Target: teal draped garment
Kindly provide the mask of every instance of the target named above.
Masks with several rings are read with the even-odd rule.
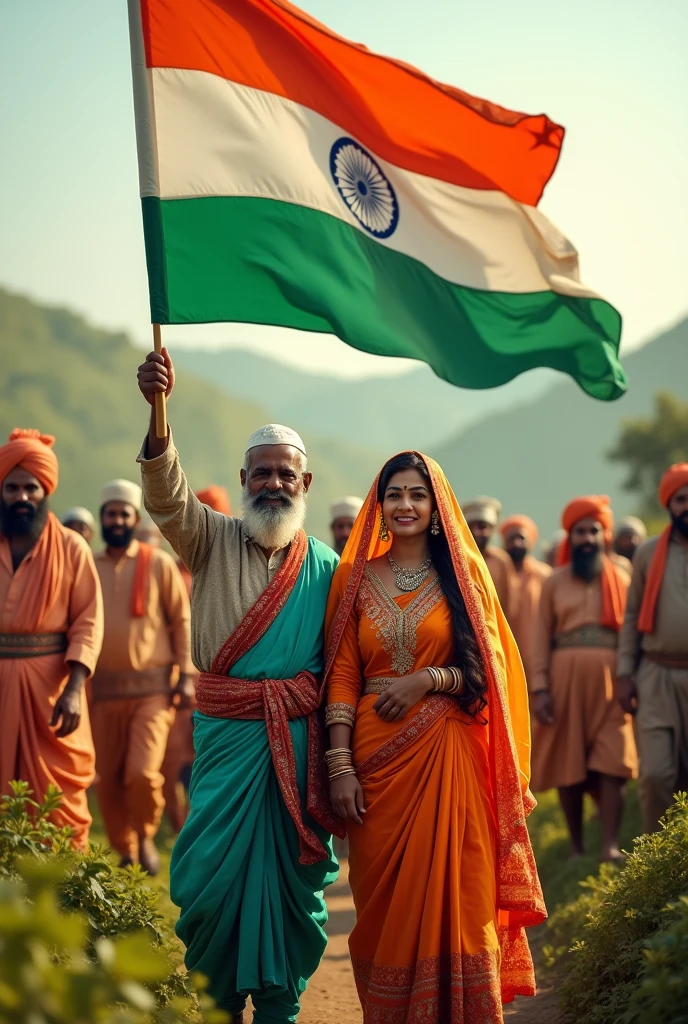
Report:
[[[254,1024],[289,1024],[296,1020],[300,998],[327,945],[323,926],[328,918],[322,890],[336,879],[338,867],[328,834],[305,812],[308,728],[305,717],[290,722],[304,820],[325,843],[329,857],[312,865],[300,865],[298,833],[283,802],[272,762],[265,722],[215,718],[196,712],[194,718],[195,759],[191,778],[189,816],[174,847],[171,866],[171,898],[181,911],[176,932],[186,947],[186,968],[208,976],[212,994],[220,1006],[235,1013],[241,1010],[249,993],[256,1009]],[[257,645],[231,667],[231,675],[242,679],[292,678],[305,669],[318,677],[324,669],[324,617],[331,580],[338,556],[321,542],[309,537],[307,556],[287,603]]]

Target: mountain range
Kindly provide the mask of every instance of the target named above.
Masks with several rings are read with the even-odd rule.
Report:
[[[176,346],[172,353],[178,373],[169,411],[176,442],[193,488],[213,482],[227,486],[237,507],[240,497],[238,478],[246,438],[259,424],[276,420],[297,428],[306,442],[315,479],[310,499],[309,530],[327,540],[330,501],[346,493],[364,494],[387,456],[406,447],[416,447],[439,459],[461,500],[483,492],[501,498],[506,513],[517,511],[533,515],[546,535],[556,527],[560,509],[575,494],[610,493],[618,515],[634,511],[634,498],[621,489],[623,470],[605,457],[624,420],[650,413],[655,392],[667,389],[688,400],[688,318],[624,358],[631,385],[626,396],[613,404],[594,402],[571,381],[548,370],[532,372],[497,390],[477,392],[452,388],[423,367],[395,376],[351,380],[307,373],[255,353],[231,349],[214,351]],[[142,350],[123,334],[100,330],[76,314],[0,289],[0,438],[15,426],[35,426],[56,436],[62,479],[54,502],[57,512],[77,503],[96,509],[101,482],[119,476],[138,479],[135,461],[146,428],[147,412],[134,381]]]

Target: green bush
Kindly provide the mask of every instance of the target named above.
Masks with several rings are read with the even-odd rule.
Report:
[[[91,846],[87,852],[73,849],[70,829],[54,826],[49,815],[59,806],[61,794],[52,786],[41,803],[35,800],[26,782],[11,782],[12,794],[0,798],[0,882],[11,910],[9,916],[26,938],[27,971],[47,988],[35,997],[47,1000],[64,967],[65,1016],[2,1017],[2,985],[9,982],[0,973],[0,1022],[20,1020],[39,1024],[81,1019],[69,1017],[67,991],[72,984],[78,988],[84,973],[91,980],[82,984],[102,992],[103,1013],[117,986],[135,980],[155,1009],[155,1017],[145,1016],[149,1009],[139,997],[121,1016],[84,1016],[85,1021],[111,1020],[119,1024],[148,1019],[157,1021],[198,1020],[198,1012],[210,1013],[204,1021],[226,1021],[228,1015],[212,1009],[212,1001],[202,994],[199,1001],[195,991],[202,979],[190,979],[184,967],[181,947],[159,910],[157,893],[147,884],[148,876],[137,866],[121,868],[114,865],[103,848]],[[51,928],[57,929],[55,914],[65,925],[65,948],[50,942]],[[135,974],[134,951],[139,950],[144,975]],[[38,977],[34,954],[46,965],[45,977]],[[123,963],[132,964],[132,971],[123,981],[118,973]],[[44,909],[50,922],[45,933],[40,930],[40,914]],[[0,906],[0,942],[4,921]],[[34,870],[38,889],[33,893]],[[25,998],[21,991],[10,999]],[[18,894],[25,892],[24,905]]]
[[[637,1024],[688,1024],[688,897],[684,897],[667,908],[667,915],[671,920],[667,928],[647,941],[644,955],[645,961],[640,989],[634,994],[633,1007],[637,1009]]]
[[[562,1006],[569,1016],[581,1024],[651,1024],[649,993],[660,984],[665,972],[667,978],[688,965],[688,923],[681,898],[688,893],[688,796],[679,794],[673,807],[667,812],[661,831],[638,838],[623,870],[603,869],[597,879],[588,879],[579,898],[553,915],[552,934],[559,943],[575,935],[568,962],[567,977],[562,987]],[[680,1018],[663,1015],[662,1024],[678,1022]]]

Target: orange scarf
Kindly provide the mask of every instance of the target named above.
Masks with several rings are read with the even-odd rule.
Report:
[[[136,562],[131,598],[131,617],[140,618],[144,617],[146,610],[146,602],[150,569],[154,549],[152,545],[139,542],[139,549]]]
[[[651,634],[655,632],[656,607],[664,576],[673,527],[670,523],[659,537],[652,559],[646,583],[642,602],[637,622],[637,627],[640,633]]]

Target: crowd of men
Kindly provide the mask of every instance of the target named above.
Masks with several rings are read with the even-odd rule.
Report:
[[[11,779],[25,779],[39,796],[53,783],[64,795],[56,821],[72,828],[76,844],[85,845],[91,821],[86,792],[94,785],[109,843],[125,863],[139,863],[152,874],[160,868],[155,839],[165,807],[175,832],[183,825],[193,752],[192,727],[196,674],[190,650],[190,573],[163,549],[161,533],[143,511],[140,485],[117,479],[102,486],[98,524],[87,508],[73,507],[59,522],[48,506],[59,479],[52,437],[17,429],[0,451],[0,791],[6,792]],[[575,499],[563,510],[561,529],[537,560],[538,528],[529,517],[515,514],[501,521],[501,503],[485,496],[463,504],[464,514],[489,570],[519,646],[529,682],[533,720],[533,790],[557,788],[571,837],[573,856],[583,854],[583,803],[586,792],[596,801],[602,825],[602,859],[620,859],[619,836],[627,780],[639,774],[645,829],[654,830],[676,791],[688,783],[688,462],[670,467],[662,478],[658,496],[669,517],[664,533],[647,541],[643,521],[630,516],[614,528],[608,499],[595,496]],[[334,503],[331,510],[332,547],[341,555],[363,501],[349,496]],[[217,513],[231,515],[228,492],[214,485],[197,496]],[[103,545],[94,556],[91,549],[99,530]]]

